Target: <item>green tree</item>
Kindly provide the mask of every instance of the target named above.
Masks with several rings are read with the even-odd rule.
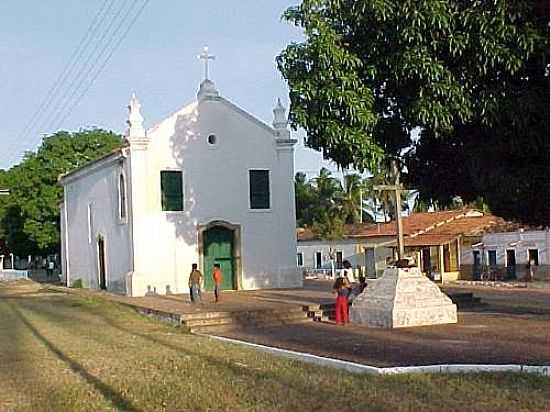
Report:
[[[304,0],[301,5],[289,8],[284,15],[285,19],[304,29],[306,41],[289,45],[277,59],[278,67],[289,84],[291,105],[290,121],[293,127],[303,127],[307,132],[307,144],[342,166],[362,171],[377,169],[385,156],[406,160],[410,183],[428,197],[443,204],[459,194],[467,202],[483,195],[491,209],[507,217],[515,217],[528,221],[550,222],[549,142],[546,136],[550,120],[550,107],[548,67],[549,31],[548,16],[540,6],[544,2],[531,0],[496,0],[491,2],[452,0]],[[411,155],[403,159],[404,150],[414,144],[411,134],[414,129],[423,131]]]
[[[8,246],[15,254],[20,255],[55,252],[59,250],[59,204],[62,199],[62,189],[58,184],[59,176],[85,164],[111,151],[122,144],[121,138],[114,133],[94,128],[73,133],[61,131],[45,138],[36,153],[27,153],[21,163],[13,167],[2,175],[2,185],[10,189],[10,195],[3,198],[0,205],[1,226],[6,235]]]
[[[372,222],[375,220],[365,211],[365,202],[368,192],[364,186],[364,182],[362,178],[359,174],[353,173],[344,175],[342,191],[339,199],[338,200],[341,206],[342,218],[345,223],[349,224]]]
[[[311,225],[313,221],[313,209],[315,205],[315,194],[314,189],[310,181],[308,181],[305,173],[298,172],[295,176],[295,195],[296,217],[296,221],[297,227],[301,227],[305,225]]]

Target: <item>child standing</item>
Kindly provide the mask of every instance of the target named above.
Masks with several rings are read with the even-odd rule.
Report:
[[[192,270],[189,276],[189,285],[191,297],[191,301],[194,303],[201,303],[201,286],[202,276],[201,272],[197,268],[197,264],[192,264]]]
[[[333,293],[336,293],[337,296],[336,301],[336,324],[343,324],[349,323],[348,308],[348,296],[350,284],[344,277],[338,277],[335,282],[333,289]]]
[[[223,274],[221,270],[221,268],[219,264],[214,264],[213,270],[212,273],[212,277],[214,285],[214,288],[215,302],[218,303],[220,298],[221,290],[221,286],[223,282]]]

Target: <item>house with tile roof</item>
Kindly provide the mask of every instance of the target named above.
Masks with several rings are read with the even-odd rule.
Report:
[[[437,212],[415,213],[403,218],[405,254],[414,257],[422,272],[436,281],[448,281],[472,277],[473,271],[471,260],[471,246],[480,242],[484,232],[492,226],[503,222],[500,218],[470,209]],[[360,272],[370,278],[375,278],[381,276],[388,263],[394,260],[396,255],[396,227],[395,222],[383,223],[346,225],[344,229],[344,237],[336,241],[323,240],[309,228],[298,228],[297,233],[298,244],[297,251],[297,264],[307,273],[326,273],[330,270],[333,260],[337,269],[341,268],[344,260],[348,260]]]

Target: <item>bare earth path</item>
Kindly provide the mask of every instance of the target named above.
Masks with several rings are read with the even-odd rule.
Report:
[[[355,411],[377,410],[398,411],[460,410],[485,411],[550,410],[550,378],[511,374],[493,374],[434,376],[430,375],[389,377],[350,374],[278,358],[184,333],[178,329],[140,316],[130,309],[102,299],[57,293],[30,282],[0,283],[0,411],[104,411],[108,410],[151,411]]]

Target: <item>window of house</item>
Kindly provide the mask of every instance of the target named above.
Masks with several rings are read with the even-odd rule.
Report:
[[[342,269],[343,267],[343,252],[341,251],[337,251],[336,254],[336,268],[338,269]]]
[[[126,188],[124,176],[122,173],[119,176],[119,216],[120,220],[125,220],[126,218],[127,211],[126,200]]]
[[[315,255],[315,267],[318,269],[322,267],[322,252],[316,252]]]
[[[184,211],[183,186],[183,179],[181,171],[161,171],[161,202],[163,211]]]
[[[304,266],[303,259],[303,253],[297,253],[297,265],[298,267],[302,267]]]
[[[488,262],[489,266],[496,266],[497,262],[497,255],[496,250],[489,250],[488,253]]]
[[[269,170],[250,170],[249,173],[250,195],[250,209],[270,209],[270,198],[269,175]]]
[[[529,249],[528,252],[528,262],[529,264],[532,260],[533,261],[535,266],[538,266],[539,264],[539,256],[538,249]]]

